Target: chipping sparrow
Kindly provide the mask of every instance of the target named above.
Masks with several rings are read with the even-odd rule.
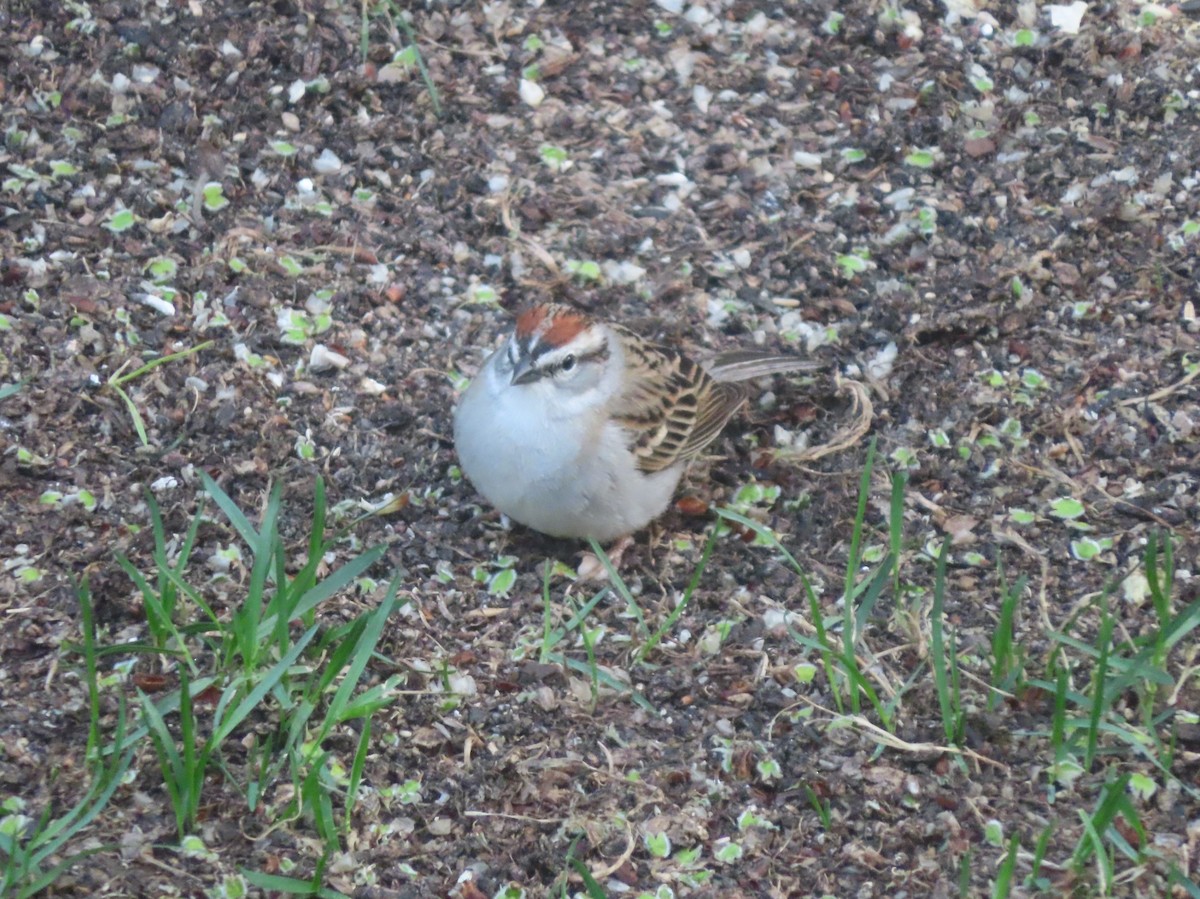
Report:
[[[774,373],[813,369],[814,363],[750,350],[720,354],[705,368],[675,350],[645,340],[617,324],[595,320],[565,305],[547,304],[529,308],[518,316],[514,332],[487,360],[463,396],[455,413],[454,438],[462,470],[482,495],[509,518],[552,536],[606,541],[628,537],[666,510],[688,461],[710,444],[747,396],[742,386],[731,383]]]

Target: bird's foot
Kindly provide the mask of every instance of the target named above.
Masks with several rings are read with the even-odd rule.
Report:
[[[594,554],[590,552],[584,552],[577,570],[577,577],[580,582],[599,582],[607,580],[609,575],[607,566]],[[613,569],[618,570],[623,556],[627,549],[634,544],[634,538],[630,535],[618,539],[606,553]]]

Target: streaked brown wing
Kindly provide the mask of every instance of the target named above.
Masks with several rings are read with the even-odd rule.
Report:
[[[633,434],[631,449],[638,458],[638,469],[648,473],[660,471],[699,453],[712,441],[745,398],[743,390],[734,384],[717,382],[698,364],[669,348],[640,342],[634,339],[626,342],[628,380],[614,411],[614,417]]]

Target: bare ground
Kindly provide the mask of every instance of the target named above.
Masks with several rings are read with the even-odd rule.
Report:
[[[728,897],[989,894],[1012,833],[1027,854],[1049,825],[1045,894],[1167,895],[1170,868],[1198,878],[1200,733],[1169,713],[1200,707],[1194,638],[1175,647],[1157,735],[1174,746],[1169,777],[1110,735],[1097,767],[1066,786],[1050,776],[1052,696],[1030,686],[988,709],[985,690],[1003,580],[1027,576],[1016,625],[1031,681],[1062,658],[1085,693],[1093,660],[1064,650],[1055,632],[1095,639],[1098,595],[1136,568],[1149,533],[1174,535],[1179,607],[1197,600],[1197,233],[1200,211],[1200,32],[1194,8],[1091,4],[1076,35],[1054,27],[1034,2],[961,17],[936,4],[704,2],[676,14],[669,3],[430,5],[411,12],[442,114],[417,69],[390,61],[407,42],[384,15],[369,17],[368,65],[361,65],[359,8],[344,3],[114,3],[9,3],[1,14],[3,161],[0,383],[25,385],[0,404],[0,747],[0,792],[61,812],[81,793],[86,720],[74,579],[89,577],[104,645],[143,638],[141,602],[114,555],[150,570],[147,488],[176,534],[187,529],[206,470],[250,512],[279,481],[290,505],[284,532],[303,550],[314,479],[325,477],[333,504],[406,497],[403,510],[356,525],[356,546],[386,544],[379,582],[400,571],[407,605],[381,646],[413,691],[375,718],[363,798],[326,882],[357,896],[490,896],[510,881],[539,896],[563,884],[572,850],[610,889]],[[686,482],[700,506],[729,504],[749,482],[781,490],[752,506],[814,578],[826,615],[836,614],[867,442],[802,465],[767,450],[833,441],[856,415],[836,373],[866,386],[879,455],[867,516],[869,545],[887,545],[888,471],[907,470],[903,590],[883,597],[860,639],[874,685],[896,701],[898,745],[883,746],[863,727],[832,727],[826,675],[798,684],[794,668],[818,659],[787,630],[810,632],[800,583],[773,549],[722,538],[687,610],[646,665],[632,663],[633,622],[616,599],[601,606],[598,662],[628,676],[653,713],[621,692],[592,699],[586,678],[533,660],[542,625],[542,562],[575,562],[579,547],[502,526],[456,472],[449,423],[457,389],[521,304],[562,298],[695,352],[753,344],[812,354],[829,365],[813,383],[779,381],[731,427]],[[184,856],[150,745],[85,839],[108,848],[59,878],[54,895],[206,895],[238,868],[311,874],[321,848],[304,820],[276,827],[215,775],[200,833],[212,857]],[[627,559],[624,574],[655,626],[669,613],[694,573],[711,520],[672,510]],[[1147,773],[1159,790],[1136,805],[1153,855],[1118,862],[1115,884],[1070,864],[1106,779]],[[967,677],[966,765],[940,749],[943,723],[928,666],[931,565],[917,557],[953,537],[946,609]],[[144,448],[110,376],[208,340],[212,345],[124,384],[148,431]],[[1121,638],[1153,628],[1145,596],[1118,586],[1111,600]],[[477,688],[448,713],[436,673],[452,667]],[[329,601],[329,620],[355,615],[380,600],[370,591]],[[517,579],[506,595],[490,594],[475,572],[494,573],[508,554]],[[236,540],[216,521],[200,529],[199,560]],[[699,859],[656,858],[643,837],[661,833]],[[556,609],[587,592],[560,575],[550,585]],[[238,577],[206,587],[221,608],[239,601]],[[420,801],[401,805],[379,791],[419,779]],[[1133,695],[1113,702],[1114,716],[1141,720]],[[135,671],[172,673],[170,663],[139,655]],[[348,730],[328,747],[348,758],[356,739]],[[1079,518],[1055,516],[1063,497],[1081,503]]]

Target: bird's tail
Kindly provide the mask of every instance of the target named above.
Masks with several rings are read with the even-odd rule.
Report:
[[[737,382],[775,374],[815,371],[823,367],[821,363],[796,356],[783,356],[755,350],[734,350],[717,355],[704,366],[713,378],[721,382]]]

